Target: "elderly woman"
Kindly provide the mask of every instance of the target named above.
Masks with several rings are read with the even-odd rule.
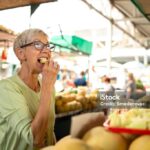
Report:
[[[21,66],[20,70],[13,76],[6,79],[0,81],[0,150],[36,150],[41,148],[45,146],[54,144],[55,140],[54,133],[54,125],[55,117],[54,102],[55,104],[54,95],[54,86],[57,76],[59,69],[59,65],[51,59],[51,54],[53,49],[50,45],[48,40],[48,36],[42,30],[38,29],[28,29],[21,33],[15,40],[13,48],[16,55],[20,62]],[[39,78],[39,74],[42,74],[42,78]]]

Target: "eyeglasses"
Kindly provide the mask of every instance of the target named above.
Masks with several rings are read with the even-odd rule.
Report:
[[[35,48],[36,49],[41,51],[45,48],[52,52],[55,50],[55,46],[54,45],[49,43],[45,44],[43,42],[39,41],[33,41],[33,42],[20,46],[20,48],[22,48],[33,45]]]

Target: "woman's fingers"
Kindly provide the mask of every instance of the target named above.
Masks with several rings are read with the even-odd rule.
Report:
[[[52,71],[57,72],[58,72],[60,68],[59,64],[56,62],[52,60],[49,60],[49,61],[45,63],[43,70],[43,71],[47,71],[52,72],[50,71],[54,72]]]
[[[57,75],[59,71],[59,67],[60,68],[58,63],[52,60],[51,60],[44,65],[42,73],[43,79],[44,84],[49,84],[49,85],[54,84],[57,78]],[[46,80],[46,83],[45,82]]]
[[[53,68],[58,70],[59,68],[59,64],[56,62],[52,60],[50,60],[49,63],[49,67],[52,68]]]
[[[53,64],[55,69],[59,68],[58,67],[58,66],[57,62],[53,62],[55,63]]]

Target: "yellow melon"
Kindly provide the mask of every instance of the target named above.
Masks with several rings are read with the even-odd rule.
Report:
[[[129,150],[150,150],[150,135],[143,135],[139,137],[134,140],[130,145]]]
[[[125,138],[124,138],[119,134],[107,131],[105,128],[101,127],[96,127],[90,130],[84,135],[83,140],[90,146],[96,149],[111,150],[128,150],[128,144]]]
[[[64,138],[66,139],[61,139],[60,141],[56,143],[55,148],[57,150],[94,150],[83,141],[79,139],[73,138]]]

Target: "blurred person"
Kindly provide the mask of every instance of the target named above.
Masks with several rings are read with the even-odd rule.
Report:
[[[70,74],[67,82],[67,86],[73,88],[75,88],[74,79],[75,81],[75,76],[76,76],[75,72],[70,72]]]
[[[87,86],[87,82],[85,76],[85,72],[83,71],[81,71],[80,76],[74,80],[74,83],[76,87],[81,86]]]
[[[102,88],[103,86],[105,83],[104,83],[106,78],[108,77],[105,75],[101,76],[100,79]]]
[[[104,80],[108,77],[105,75],[104,75],[101,77],[101,81],[104,82],[106,81]]]
[[[54,129],[55,115],[55,94],[54,85],[60,68],[58,64],[51,59],[51,56],[53,48],[49,45],[48,37],[46,33],[39,29],[28,29],[24,31],[15,39],[13,47],[15,53],[20,62],[21,66],[17,73],[11,77],[0,81],[0,144],[0,150],[37,150],[44,146],[51,145],[55,143]],[[47,60],[42,63],[42,59]],[[43,76],[39,79],[39,74]]]
[[[135,78],[133,74],[134,73],[128,73],[128,74],[127,78],[128,76],[126,83],[125,89],[126,93],[126,98],[129,99],[134,99],[136,94],[136,83]]]
[[[109,77],[105,76],[104,76],[103,80],[104,84],[104,88],[105,92],[109,95],[114,95],[115,89],[111,83],[111,79]]]
[[[71,87],[69,88],[73,87],[71,88],[75,87],[74,82],[68,77],[70,76],[64,75],[63,74],[62,80],[62,84],[64,88],[65,89]]]

